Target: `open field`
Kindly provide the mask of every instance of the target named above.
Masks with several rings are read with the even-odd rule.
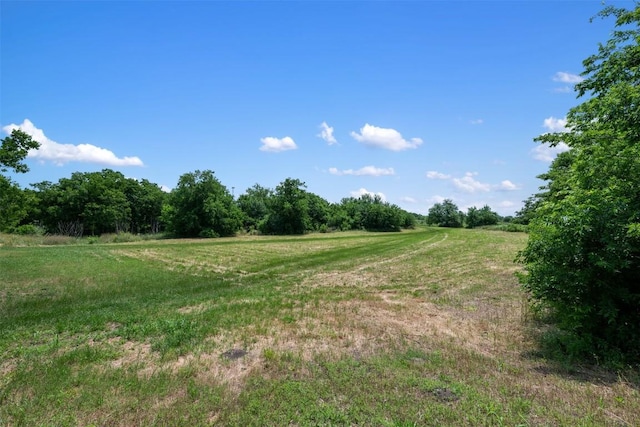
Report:
[[[533,338],[540,326],[532,320],[515,275],[514,254],[525,245],[526,234],[493,231],[430,228],[398,233],[343,233],[285,237],[243,237],[227,239],[146,241],[133,243],[23,247],[0,246],[0,425],[112,425],[380,425],[635,426],[640,425],[640,388],[636,374],[616,374],[593,368],[566,368],[541,358]]]

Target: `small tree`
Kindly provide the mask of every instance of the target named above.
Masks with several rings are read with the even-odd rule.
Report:
[[[310,228],[310,221],[309,206],[305,183],[297,179],[287,178],[277,186],[269,207],[269,216],[261,223],[261,231],[266,234],[303,234]]]
[[[205,237],[232,236],[242,226],[242,213],[234,201],[232,195],[220,182],[211,170],[197,171],[185,174],[180,177],[177,187],[171,192],[168,198],[168,205],[163,211],[163,218],[167,223],[168,230],[181,237]]]
[[[428,210],[427,221],[430,225],[436,225],[442,227],[450,227],[454,228],[463,226],[464,214],[460,211],[455,203],[451,199],[446,199],[441,203],[437,203]]]
[[[500,217],[497,213],[492,211],[488,205],[484,205],[480,210],[475,207],[470,207],[466,215],[466,225],[468,228],[472,228],[480,226],[490,225],[494,225],[498,223]]]

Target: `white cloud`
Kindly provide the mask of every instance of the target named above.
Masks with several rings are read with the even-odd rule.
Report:
[[[273,137],[269,137],[261,138],[262,145],[260,148],[261,151],[272,152],[279,152],[291,150],[294,150],[298,148],[296,144],[292,138],[288,136],[280,139]]]
[[[575,74],[574,74],[566,72],[558,72],[552,77],[553,81],[565,83],[569,83],[573,84],[582,82],[585,79],[580,76]]]
[[[552,116],[545,119],[542,126],[551,132],[565,132],[568,130],[566,126],[567,122],[566,118],[564,119],[559,119]]]
[[[509,180],[503,180],[500,184],[496,186],[496,189],[500,191],[511,191],[519,189],[517,185],[513,183]]]
[[[373,196],[378,196],[382,199],[380,200],[386,201],[386,196],[382,193],[380,192],[376,193],[369,191],[364,188],[360,188],[359,190],[353,191],[350,193],[352,197],[358,198],[366,194]]]
[[[137,157],[128,157],[118,158],[112,151],[89,144],[81,144],[77,145],[69,144],[60,144],[48,138],[41,129],[37,128],[30,120],[25,119],[21,125],[12,124],[2,127],[7,134],[11,133],[15,129],[19,129],[28,134],[36,141],[40,143],[40,148],[37,150],[30,150],[27,157],[45,161],[50,161],[57,165],[63,165],[70,162],[79,162],[94,163],[111,166],[143,166],[141,159]]]
[[[484,120],[482,119],[474,119],[469,122],[473,125],[479,125],[484,123]]]
[[[160,185],[161,190],[166,193],[170,193],[172,190],[173,189],[165,185]]]
[[[386,176],[395,175],[395,172],[393,168],[379,168],[372,166],[366,166],[357,170],[349,169],[341,171],[334,167],[330,168],[329,172],[334,175],[343,175],[366,176]]]
[[[445,180],[451,178],[451,176],[446,174],[441,173],[436,171],[427,171],[425,176],[429,179],[434,179]]]
[[[407,196],[399,198],[401,201],[407,203],[416,203],[417,201],[417,200],[411,197]]]
[[[531,152],[534,159],[546,162],[552,162],[559,153],[569,151],[571,148],[562,142],[554,147],[547,145],[540,145],[533,149]]]
[[[454,178],[452,181],[455,187],[461,190],[469,193],[482,192],[486,192],[490,191],[490,184],[481,183],[473,178],[473,176],[478,174],[476,173],[467,172],[464,177],[460,178]]]
[[[371,125],[367,123],[360,130],[360,134],[353,131],[350,134],[354,139],[366,145],[374,147],[382,148],[394,151],[401,151],[409,149],[415,149],[424,142],[419,138],[412,138],[408,141],[404,139],[400,133],[394,129],[388,128],[382,128]]]
[[[326,122],[323,121],[320,125],[321,132],[315,136],[320,137],[330,145],[337,144],[337,139],[333,136],[334,128],[329,126]]]
[[[537,160],[547,162],[551,162],[559,153],[569,151],[570,147],[562,141],[554,147],[544,144],[538,146],[531,151],[532,156]],[[565,119],[561,119],[551,116],[543,120],[543,127],[552,132],[567,132],[568,130],[566,117]]]

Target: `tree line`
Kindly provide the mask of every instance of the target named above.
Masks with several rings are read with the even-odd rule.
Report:
[[[125,177],[122,173],[108,169],[98,172],[77,172],[54,183],[48,181],[32,184],[30,188],[22,189],[8,178],[0,174],[0,231],[23,233],[41,232],[77,236],[129,232],[138,234],[163,232],[176,237],[208,237],[231,236],[241,231],[265,234],[300,234],[315,232],[354,230],[393,231],[414,227],[419,217],[383,200],[378,196],[367,195],[342,199],[340,203],[331,203],[306,189],[306,184],[298,179],[287,178],[273,190],[256,184],[236,199],[210,170],[189,172],[181,176],[176,187],[169,193],[164,192],[160,186],[145,179],[139,180]],[[2,142],[7,151],[15,138],[24,138],[20,131],[15,131]],[[13,163],[21,167],[15,170],[26,171],[24,163]],[[14,166],[7,161],[4,168]]]

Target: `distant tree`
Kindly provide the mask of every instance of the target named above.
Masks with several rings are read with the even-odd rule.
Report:
[[[5,172],[9,169],[13,169],[16,173],[23,173],[28,172],[29,168],[23,161],[26,157],[29,150],[37,149],[41,146],[37,141],[33,140],[31,136],[24,132],[18,129],[14,129],[9,136],[2,139],[0,147],[0,172]]]
[[[575,86],[579,97],[590,95],[588,99],[567,113],[567,132],[542,134],[536,140],[553,145],[565,142],[572,150],[552,163],[548,176],[547,192],[538,198],[539,202],[529,226],[529,242],[519,256],[527,271],[520,280],[535,303],[550,310],[554,316],[561,334],[559,339],[564,349],[574,355],[597,355],[601,360],[624,359],[636,362],[640,360],[640,144],[640,5],[633,10],[606,7],[601,15],[616,17],[616,29],[607,43],[599,46],[598,52],[583,61],[585,79]]]
[[[304,234],[310,227],[309,200],[307,195],[305,183],[297,179],[287,178],[277,186],[269,207],[269,213],[267,217],[261,224],[261,232],[268,234]]]
[[[124,194],[130,207],[130,228],[133,233],[156,233],[160,231],[160,219],[163,205],[167,195],[158,184],[152,183],[146,179],[138,180],[129,178],[125,181]]]
[[[467,227],[472,228],[480,226],[491,225],[497,224],[500,219],[500,217],[497,213],[492,211],[488,204],[479,209],[475,207],[470,207],[468,210],[465,218]]]
[[[163,211],[163,218],[166,222],[168,230],[181,237],[207,237],[230,236],[236,233],[242,225],[242,212],[234,201],[233,197],[226,187],[221,184],[212,171],[208,170],[202,171],[196,170],[195,172],[187,173],[181,176],[177,186],[168,196],[167,205]]]
[[[308,226],[310,231],[319,231],[327,227],[330,213],[330,205],[328,201],[313,193],[307,192],[307,201],[309,216],[309,222]]]
[[[436,225],[442,227],[449,227],[454,228],[463,227],[464,215],[453,201],[449,199],[445,199],[442,203],[437,203],[428,210],[427,221],[430,225]]]
[[[247,189],[246,192],[238,197],[237,204],[243,213],[243,226],[248,231],[253,230],[257,230],[260,223],[266,219],[269,213],[269,208],[273,194],[272,190],[256,184],[252,187]]]

